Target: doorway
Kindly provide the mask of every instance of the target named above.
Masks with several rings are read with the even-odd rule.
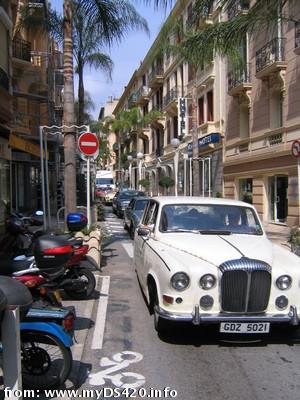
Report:
[[[269,218],[271,222],[281,223],[285,223],[287,218],[288,210],[288,199],[287,195],[288,189],[288,176],[274,176],[269,178]]]

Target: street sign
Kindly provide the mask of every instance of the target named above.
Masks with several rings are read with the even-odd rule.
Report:
[[[291,151],[292,151],[292,155],[295,157],[300,157],[300,141],[298,140],[294,140],[292,144]]]
[[[86,132],[82,134],[81,134],[78,140],[78,146],[81,153],[86,156],[92,156],[97,153],[97,152],[99,148],[99,144],[97,136],[94,133]]]

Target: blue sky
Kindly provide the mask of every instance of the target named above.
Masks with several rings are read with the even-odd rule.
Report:
[[[109,53],[114,63],[113,77],[112,82],[107,82],[106,77],[99,71],[94,71],[86,67],[84,79],[85,88],[91,95],[96,107],[93,113],[94,118],[98,119],[99,110],[110,96],[119,97],[122,93],[124,88],[130,79],[134,71],[143,59],[157,35],[160,29],[162,24],[170,10],[154,9],[154,5],[145,6],[141,0],[134,3],[138,11],[148,22],[150,33],[149,38],[145,33],[137,32],[133,32],[129,33],[122,43],[113,47]],[[63,6],[63,0],[50,0],[52,6],[58,11],[62,12]],[[77,80],[75,80],[75,97],[77,97]]]

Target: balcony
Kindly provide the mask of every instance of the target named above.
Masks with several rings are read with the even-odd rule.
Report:
[[[299,55],[300,53],[300,21],[296,22],[295,23],[295,46],[294,53]]]
[[[246,14],[249,10],[250,1],[248,0],[237,0],[232,4],[230,4],[230,8],[228,8],[228,20],[229,20],[237,16],[242,14]]]
[[[148,102],[149,100],[149,98],[150,90],[148,86],[141,86],[136,93],[137,101],[138,104],[144,104]]]
[[[179,91],[177,87],[174,87],[164,96],[163,101],[163,109],[169,112],[173,112],[176,116],[178,107],[177,106],[177,100],[179,95]]]
[[[9,78],[6,72],[0,67],[0,87],[4,88],[5,90],[9,91]]]
[[[149,83],[149,87],[152,88],[156,88],[161,85],[163,84],[163,75],[164,73],[163,68],[162,66],[158,66],[153,69],[152,70],[148,76]]]
[[[228,94],[232,96],[238,95],[243,93],[246,91],[250,90],[252,87],[250,76],[250,68],[251,64],[247,63],[244,67],[238,69],[230,72],[228,74]]]
[[[270,75],[281,70],[285,70],[287,66],[287,62],[285,60],[285,38],[275,38],[266,44],[266,45],[256,52],[256,77],[259,79],[264,79],[270,77]]]
[[[31,43],[21,39],[14,39],[12,43],[12,50],[13,56],[15,59],[30,63],[31,65]]]
[[[133,93],[129,96],[128,101],[128,108],[131,108],[137,105],[137,94],[135,93]]]

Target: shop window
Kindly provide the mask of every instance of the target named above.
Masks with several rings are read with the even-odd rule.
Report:
[[[202,125],[204,122],[204,97],[202,97],[198,99],[198,125]]]
[[[244,179],[241,179],[239,182],[239,200],[252,204],[253,198],[253,182],[252,178],[248,178]]]
[[[213,91],[209,91],[208,93],[207,91],[207,121],[214,121],[214,116],[213,99]]]

